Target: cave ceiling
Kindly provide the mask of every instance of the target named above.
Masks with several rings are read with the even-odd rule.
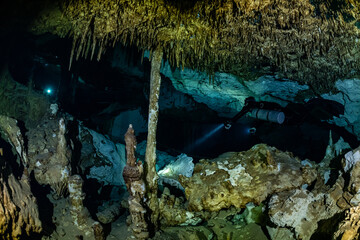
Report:
[[[99,60],[104,52],[119,42],[127,46],[133,45],[142,51],[160,49],[164,52],[164,56],[173,67],[189,68],[205,71],[211,76],[216,71],[232,73],[249,80],[263,74],[274,73],[282,77],[308,84],[323,92],[331,90],[336,79],[358,76],[360,65],[359,59],[360,5],[359,0],[192,0],[90,0],[44,1],[37,0],[38,6],[40,1],[43,7],[27,26],[29,32],[36,34],[52,33],[61,37],[72,39],[71,61],[84,57]]]

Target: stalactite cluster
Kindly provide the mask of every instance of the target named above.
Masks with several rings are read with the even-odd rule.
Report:
[[[164,50],[164,56],[173,66],[194,68],[212,73],[219,70],[234,73],[254,70],[266,72],[269,66],[286,77],[308,83],[327,82],[322,88],[330,88],[333,81],[337,78],[359,70],[359,46],[356,42],[359,34],[360,7],[358,1],[352,0],[341,1],[335,0],[263,0],[201,0],[195,2],[185,1],[149,0],[83,0],[79,1],[69,0],[61,6],[63,14],[71,24],[70,34],[73,39],[72,57],[95,57],[100,58],[107,48],[119,41],[126,45],[135,45],[144,50],[153,50],[160,47]]]

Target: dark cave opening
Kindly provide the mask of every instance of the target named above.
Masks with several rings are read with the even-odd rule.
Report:
[[[29,85],[30,79],[35,90],[49,96],[50,101],[59,103],[61,108],[83,122],[89,127],[109,135],[116,141],[123,143],[122,134],[118,136],[111,136],[108,129],[113,127],[110,120],[122,112],[139,108],[143,118],[147,120],[150,63],[148,59],[140,60],[141,54],[134,48],[119,47],[117,51],[108,51],[99,62],[80,59],[74,62],[69,72],[68,69],[69,49],[70,43],[66,40],[55,39],[50,36],[42,36],[37,39],[32,37],[28,44],[19,53],[20,57],[12,59],[9,63],[9,68],[15,80],[25,85]],[[196,159],[205,158],[213,158],[224,152],[233,151],[244,151],[259,143],[266,143],[281,150],[289,151],[302,159],[306,158],[319,162],[323,158],[329,139],[329,129],[333,132],[334,143],[342,136],[352,147],[356,147],[358,143],[357,138],[343,128],[328,123],[320,118],[325,114],[328,120],[335,114],[320,101],[308,106],[304,104],[289,104],[287,110],[292,116],[289,122],[282,125],[267,122],[246,117],[234,125],[233,129],[227,130],[220,128],[210,136],[208,134],[224,122],[224,118],[216,116],[216,112],[204,107],[200,109],[187,109],[185,105],[182,109],[161,110],[161,105],[164,99],[160,96],[160,110],[158,130],[158,149],[174,154],[187,153]],[[168,91],[176,92],[170,81],[163,76],[163,86],[162,91]],[[138,133],[139,142],[146,139],[146,133]],[[104,111],[115,104],[117,105],[116,109],[109,112]],[[317,119],[303,117],[312,114],[319,115]],[[256,134],[249,134],[249,128],[256,128]],[[49,87],[54,91],[50,95],[45,92]],[[118,63],[114,63],[114,57],[120,59]]]

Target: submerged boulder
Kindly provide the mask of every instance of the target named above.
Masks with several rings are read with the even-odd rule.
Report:
[[[85,127],[80,124],[79,127],[79,139],[82,145],[81,149],[81,153],[79,165],[82,171],[88,173],[86,178],[92,178],[106,185],[126,186],[122,174],[124,167],[126,163],[125,154],[125,146],[119,143],[115,143],[108,138],[108,137],[88,128]]]
[[[194,211],[216,211],[233,206],[237,208],[243,208],[247,203],[252,202],[256,204],[260,204],[269,196],[278,192],[299,188],[304,184],[309,184],[315,180],[316,176],[316,170],[308,165],[303,166],[300,160],[294,157],[289,153],[280,151],[273,147],[270,147],[264,144],[259,144],[247,151],[238,153],[234,152],[225,153],[212,160],[201,160],[195,167],[193,176],[189,178],[184,177],[180,177],[180,182],[185,189],[185,194],[189,204],[189,210]]]
[[[289,227],[294,229],[296,234],[297,238],[305,240],[310,239],[318,227],[318,224],[320,220],[328,219],[344,210],[337,205],[337,201],[341,199],[341,194],[335,194],[339,192],[342,192],[340,187],[336,186],[328,192],[322,192],[316,193],[310,192],[305,189],[297,189],[295,190],[282,192],[271,197],[269,204],[269,214],[272,222],[281,227]]]

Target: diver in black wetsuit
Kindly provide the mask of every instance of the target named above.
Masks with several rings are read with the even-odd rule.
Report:
[[[233,123],[234,123],[242,117],[249,112],[252,112],[255,118],[273,122],[278,122],[276,123],[282,124],[285,119],[285,115],[281,112],[282,109],[280,105],[276,103],[261,101],[262,102],[257,102],[254,97],[249,97],[245,99],[245,101],[244,106],[241,111],[237,114],[230,120],[229,120],[224,123],[225,129],[230,129]]]
[[[276,103],[262,101],[258,102],[252,97],[248,97],[245,101],[243,109],[231,119],[225,122],[224,125],[225,129],[230,129],[232,125],[246,114],[250,112],[252,117],[263,120],[281,124],[283,123],[287,125],[300,125],[306,122],[328,128],[342,136],[353,148],[358,146],[359,142],[356,136],[352,134],[343,128],[329,123],[326,121],[344,114],[344,106],[341,104],[335,101],[319,98],[313,98],[304,104],[296,103],[289,103],[285,108]],[[256,133],[256,128],[251,128],[251,134]]]

